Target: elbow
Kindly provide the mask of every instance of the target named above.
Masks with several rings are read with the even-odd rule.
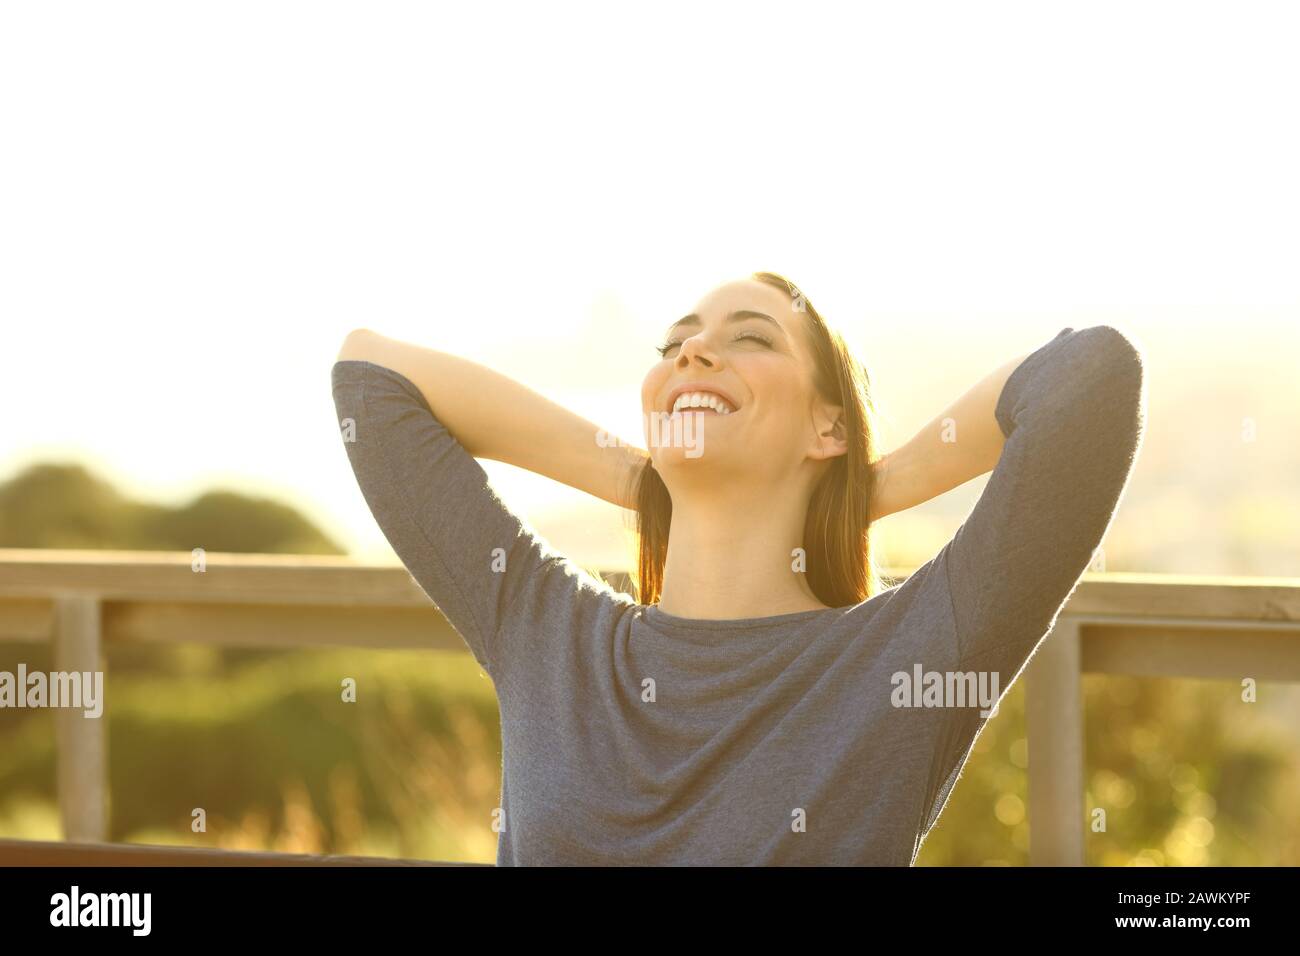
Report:
[[[1127,433],[1132,431],[1139,439],[1145,430],[1146,410],[1145,362],[1144,351],[1131,335],[1109,325],[1100,325],[1087,330],[1094,337],[1097,360],[1096,381],[1107,405],[1119,416]]]
[[[374,353],[373,347],[378,335],[368,328],[356,328],[349,332],[343,341],[336,357],[336,361],[357,360],[370,360]]]
[[[1131,333],[1127,333],[1111,325],[1102,324],[1092,328],[1102,343],[1102,346],[1108,353],[1114,361],[1122,363],[1141,365],[1142,361],[1143,351],[1135,341]]]
[[[1135,395],[1141,395],[1145,374],[1144,351],[1131,335],[1109,325],[1097,325],[1085,330],[1102,374],[1114,384],[1124,387]]]

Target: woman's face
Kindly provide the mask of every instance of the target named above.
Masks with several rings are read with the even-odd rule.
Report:
[[[814,387],[814,361],[807,341],[806,313],[796,309],[789,294],[758,280],[742,279],[722,285],[703,297],[688,316],[670,325],[663,340],[663,358],[651,367],[641,387],[647,447],[655,466],[671,491],[674,476],[699,475],[780,481],[794,475],[806,461],[834,456],[837,440],[828,436],[840,410],[822,400]]]

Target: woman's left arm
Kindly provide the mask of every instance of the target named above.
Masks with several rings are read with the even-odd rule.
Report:
[[[1104,538],[1129,479],[1145,432],[1144,364],[1141,352],[1127,336],[1108,325],[1066,329],[1024,359],[1005,381],[994,410],[994,422],[1005,437],[994,470],[975,507],[934,561],[946,576],[957,633],[957,649],[964,666],[1001,672],[1008,683],[1049,629]],[[962,454],[982,466],[992,444],[985,439],[970,441],[970,422],[957,446],[974,445]]]
[[[870,513],[872,521],[923,503],[992,470],[996,465],[1006,441],[995,415],[997,402],[1009,377],[1030,353],[1025,353],[1003,364],[985,376],[931,421],[906,443],[872,464],[878,475]]]
[[[1052,625],[1104,537],[1130,477],[1146,426],[1143,354],[1128,337],[1113,327],[1101,325],[1079,329],[1065,328],[1046,344],[988,375],[886,463],[884,508],[908,507],[994,468],[978,502],[949,542],[906,582],[947,597],[952,615],[952,631],[943,630],[939,659],[952,661],[958,671],[993,675],[1003,692],[1012,683]],[[988,711],[953,707],[932,769],[923,834],[934,824]],[[941,441],[939,430],[953,427],[955,441]],[[918,642],[932,637],[920,632]]]

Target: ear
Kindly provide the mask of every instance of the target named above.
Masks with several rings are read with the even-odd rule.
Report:
[[[829,459],[845,455],[848,449],[846,424],[842,407],[820,403],[814,410],[813,421],[815,432],[815,438],[808,457],[818,460]]]

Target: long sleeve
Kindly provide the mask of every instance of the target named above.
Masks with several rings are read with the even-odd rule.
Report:
[[[1005,688],[1049,630],[1104,537],[1129,478],[1145,429],[1144,373],[1142,355],[1126,336],[1112,327],[1101,325],[1075,330],[1068,327],[1024,359],[1005,383],[994,411],[1007,443],[975,508],[946,547],[946,568],[956,624],[958,652],[963,669],[999,671]]]
[[[524,591],[535,586],[559,556],[504,505],[491,487],[484,469],[435,417],[418,388],[400,373],[365,360],[338,361],[332,368],[333,395],[347,453],[361,491],[378,525],[411,575],[458,632],[483,668],[496,680],[500,658],[499,634],[512,606]]]
[[[997,675],[999,696],[1005,692],[1053,625],[1108,529],[1127,483],[1145,432],[1146,406],[1142,355],[1127,337],[1112,327],[1101,325],[1076,330],[1067,327],[1024,359],[1005,382],[994,413],[1006,440],[997,465],[972,512],[937,556],[914,574],[919,590],[938,574],[951,602],[955,646],[947,650],[958,672]],[[933,756],[922,823],[913,855],[943,809],[980,730],[990,715],[970,706],[947,709]]]

